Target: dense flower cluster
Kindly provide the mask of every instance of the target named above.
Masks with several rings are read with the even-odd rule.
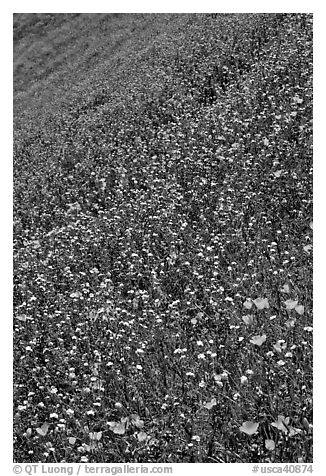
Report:
[[[15,16],[14,274],[15,457],[17,461],[170,462],[278,462],[311,461],[312,383],[312,16],[303,14],[20,15]],[[27,59],[32,68],[26,75]]]

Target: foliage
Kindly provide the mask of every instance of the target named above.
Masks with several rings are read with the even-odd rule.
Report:
[[[312,457],[312,16],[304,14],[122,14],[114,15],[18,14],[14,16],[14,318],[14,392],[15,460],[24,462],[310,462]]]

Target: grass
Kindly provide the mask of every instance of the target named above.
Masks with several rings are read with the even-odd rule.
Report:
[[[14,14],[14,453],[16,462],[312,462],[312,16],[304,14],[88,14]]]

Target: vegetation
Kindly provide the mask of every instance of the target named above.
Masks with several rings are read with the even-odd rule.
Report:
[[[312,462],[312,15],[299,14],[15,14],[14,19],[14,426],[15,461],[21,462]]]

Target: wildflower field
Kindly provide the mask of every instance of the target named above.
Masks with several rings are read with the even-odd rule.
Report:
[[[16,462],[131,462],[156,463],[312,462],[312,18],[309,14],[14,14],[14,415],[14,456]]]

